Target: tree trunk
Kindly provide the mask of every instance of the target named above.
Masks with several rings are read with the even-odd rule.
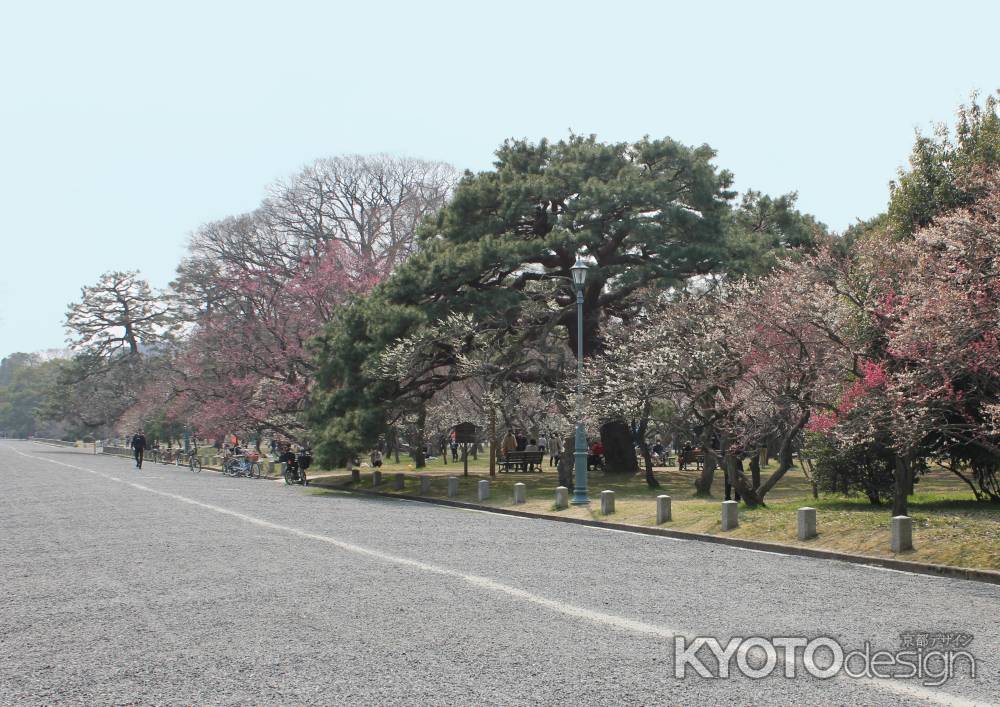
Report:
[[[707,497],[711,496],[711,489],[714,479],[714,474],[717,467],[717,460],[714,454],[711,450],[711,444],[714,433],[714,428],[710,425],[706,425],[703,429],[700,441],[701,447],[704,452],[704,461],[701,474],[695,482],[696,492],[696,496],[703,497]]]
[[[425,432],[426,410],[425,406],[421,405],[418,415],[416,424],[414,444],[413,446],[414,452],[415,467],[419,469],[426,467],[425,452],[426,454]]]
[[[645,468],[645,477],[648,487],[653,488],[660,488],[661,486],[655,476],[653,469],[653,463],[650,451],[648,446],[643,440],[640,444],[641,453],[643,457]]]
[[[792,428],[782,437],[777,456],[779,463],[778,469],[763,483],[757,494],[762,501],[766,495],[777,483],[793,465],[793,445],[797,436],[809,420],[810,413],[807,409],[800,417]]]
[[[695,482],[696,492],[696,496],[705,497],[711,496],[711,489],[714,479],[714,474],[717,468],[717,460],[713,454],[706,453],[701,473]]]
[[[563,440],[563,448],[557,469],[558,471],[559,484],[571,490],[574,488],[574,471],[575,459],[574,455],[575,451],[575,435],[571,435]]]
[[[908,493],[910,488],[909,477],[910,471],[908,461],[903,457],[897,454],[894,458],[895,471],[894,472],[894,496],[892,514],[894,516],[904,516],[908,515]]]
[[[639,472],[632,435],[628,425],[623,420],[613,420],[603,424],[600,429],[601,441],[604,447],[604,465],[606,473],[635,475]]]
[[[756,490],[760,488],[761,480],[761,472],[760,455],[756,455],[750,461],[751,482],[753,489]]]
[[[496,420],[496,412],[495,408],[491,407],[490,420],[490,427],[489,472],[491,477],[496,477],[496,463],[497,457],[496,453],[497,447]]]
[[[637,428],[637,437],[645,468],[646,482],[650,488],[661,488],[653,472],[653,463],[646,437],[651,409],[651,402],[648,398],[644,404],[643,417],[639,422]]]
[[[727,467],[727,472],[730,482],[746,505],[749,507],[755,507],[760,505],[764,505],[763,497],[752,485],[743,473],[739,471],[736,465],[736,459],[730,455],[726,455],[729,460]]]

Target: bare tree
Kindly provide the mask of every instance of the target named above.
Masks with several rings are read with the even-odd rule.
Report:
[[[359,262],[378,275],[386,274],[413,253],[416,247],[415,229],[425,217],[444,206],[457,180],[457,170],[445,163],[380,155],[370,156],[351,155],[316,161],[290,180],[275,184],[262,209],[275,228],[318,254],[326,242],[332,240],[342,242]]]
[[[114,271],[103,274],[95,285],[81,288],[81,301],[69,305],[66,317],[66,328],[71,335],[66,339],[76,353],[85,353],[103,359],[110,359],[123,353],[133,356],[140,356],[140,344],[151,345],[161,341],[165,319],[165,311],[145,280],[139,278],[137,271]]]

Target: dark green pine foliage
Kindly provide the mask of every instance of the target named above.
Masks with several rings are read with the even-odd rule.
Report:
[[[740,204],[730,212],[728,233],[730,244],[726,270],[729,275],[741,275],[758,276],[767,274],[776,266],[779,257],[793,256],[797,253],[812,251],[822,245],[835,243],[826,226],[811,215],[803,213],[796,208],[797,193],[793,192],[775,198],[754,190],[749,190],[742,195]]]
[[[576,338],[575,297],[569,283],[570,269],[580,251],[592,261],[585,294],[585,355],[599,346],[601,321],[610,315],[628,320],[635,308],[634,295],[644,287],[678,285],[690,276],[717,270],[726,258],[731,175],[711,164],[716,154],[709,146],[689,147],[668,138],[627,143],[602,144],[593,137],[573,136],[557,143],[508,141],[498,150],[494,170],[463,176],[451,202],[420,230],[420,251],[368,295],[343,309],[315,344],[319,371],[310,408],[316,446],[325,462],[335,462],[371,446],[385,429],[389,409],[414,408],[455,377],[456,348],[441,347],[412,384],[400,386],[374,377],[373,364],[389,344],[455,312],[471,314],[476,322],[497,333],[494,343],[523,380],[544,381],[554,341],[562,355],[573,355]]]

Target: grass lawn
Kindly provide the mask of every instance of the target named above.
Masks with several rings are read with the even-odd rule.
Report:
[[[558,483],[554,469],[546,466],[541,474],[498,474],[491,484],[491,499],[483,505],[514,509],[512,485],[518,481],[527,485],[527,503],[515,508],[541,513],[596,519],[645,526],[655,525],[655,497],[660,494],[671,495],[673,520],[662,527],[706,534],[721,533],[719,504],[724,494],[721,474],[717,471],[710,499],[694,497],[695,470],[680,471],[675,467],[655,470],[661,489],[649,489],[642,477],[621,478],[592,471],[590,478],[591,506],[554,510],[554,491]],[[801,470],[794,467],[766,497],[767,508],[740,508],[740,527],[726,536],[885,557],[897,556],[889,550],[891,506],[872,507],[865,498],[829,494],[814,500],[810,485]],[[918,481],[915,495],[910,498],[910,513],[914,521],[914,551],[897,555],[901,559],[957,566],[1000,570],[1000,507],[976,502],[967,486],[947,471],[936,469]],[[447,476],[459,476],[458,500],[477,503],[477,481],[489,477],[487,460],[470,461],[469,477],[462,477],[462,465],[432,460],[421,472],[432,476],[430,497],[446,498]],[[419,495],[419,483],[411,463],[383,465],[383,484],[378,490],[392,494],[392,475],[397,472],[407,473],[404,494]],[[817,508],[819,536],[809,541],[799,541],[796,536],[796,510],[804,505]],[[350,472],[316,472],[309,475],[321,486],[350,486]],[[599,492],[605,489],[615,490],[616,512],[611,516],[600,516]],[[371,488],[371,469],[362,468],[362,488]],[[774,469],[773,465],[762,472],[764,479]]]

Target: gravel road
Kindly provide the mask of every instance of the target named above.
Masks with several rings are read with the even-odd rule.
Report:
[[[26,442],[0,441],[0,571],[0,703],[412,704],[417,703],[953,704],[1000,702],[1000,586],[803,558],[387,499],[364,498],[148,463],[138,472],[129,461]],[[961,632],[975,636],[967,649],[979,659],[975,680],[961,666],[956,677],[937,687],[916,679],[818,679],[802,673],[786,679],[780,665],[769,678],[701,678],[689,670],[684,680],[674,676],[674,636],[765,636],[833,637],[846,649],[899,649],[901,632]]]

